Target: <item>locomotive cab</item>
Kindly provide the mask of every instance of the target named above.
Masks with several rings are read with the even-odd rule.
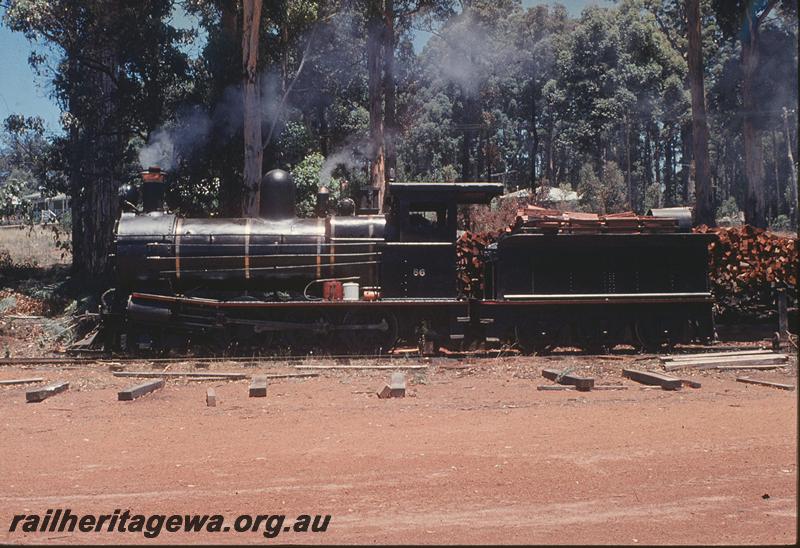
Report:
[[[499,183],[394,183],[389,185],[390,212],[387,218],[386,235],[381,266],[381,282],[383,295],[388,298],[417,299],[455,299],[457,295],[456,266],[456,232],[457,204],[488,204],[492,198],[502,193],[503,185]]]

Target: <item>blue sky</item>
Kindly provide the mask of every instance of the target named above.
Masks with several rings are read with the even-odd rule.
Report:
[[[55,101],[50,98],[50,88],[46,79],[37,77],[28,64],[27,60],[31,50],[30,44],[21,34],[12,32],[4,26],[0,25],[0,120],[5,119],[8,115],[17,113],[29,116],[39,115],[44,119],[49,130],[58,131],[60,111]],[[610,0],[561,0],[561,4],[565,6],[572,15],[579,15],[583,8],[591,4],[611,5]],[[554,3],[541,0],[523,0],[523,5],[527,7],[532,5]],[[428,38],[420,35],[415,45],[421,47]],[[0,17],[5,12],[0,9]]]

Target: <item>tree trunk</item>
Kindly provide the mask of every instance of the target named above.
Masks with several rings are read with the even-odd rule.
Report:
[[[545,163],[546,167],[546,176],[551,186],[558,186],[555,180],[554,153],[554,135],[553,126],[552,122],[548,124],[547,133],[547,143],[545,148],[546,152],[546,159]]]
[[[383,82],[384,104],[384,131],[385,153],[386,172],[391,177],[396,177],[397,158],[396,149],[396,141],[398,137],[398,131],[396,119],[396,87],[394,66],[395,58],[394,0],[384,0],[383,68],[384,72]]]
[[[680,189],[681,200],[684,205],[689,205],[691,195],[690,188],[690,182],[693,164],[692,153],[692,124],[690,122],[685,124],[681,125],[680,132],[681,144]]]
[[[103,285],[107,280],[114,225],[118,214],[118,193],[120,178],[116,169],[122,162],[123,146],[116,127],[115,115],[117,110],[116,85],[112,76],[118,69],[118,64],[112,44],[107,43],[100,45],[88,45],[92,55],[105,70],[90,68],[74,60],[68,60],[75,82],[85,81],[98,93],[90,111],[82,109],[80,101],[70,102],[70,111],[82,122],[79,129],[70,131],[71,150],[70,159],[70,174],[73,203],[72,245],[73,249],[73,271],[83,285]]]
[[[320,151],[323,156],[327,157],[329,153],[329,142],[330,138],[326,112],[326,107],[322,102],[318,102],[317,107],[319,127],[320,147]]]
[[[675,186],[674,163],[674,148],[673,129],[671,126],[664,141],[664,156],[665,158],[664,165],[665,207],[671,207],[675,205],[677,195]]]
[[[628,202],[629,205],[632,209],[634,206],[634,196],[631,178],[631,155],[630,126],[630,122],[627,115],[624,120],[626,135],[626,141],[625,145],[626,151],[626,182]]]
[[[471,130],[464,128],[461,146],[461,181],[468,181],[472,179],[470,169],[471,165],[470,152],[472,141],[472,137]]]
[[[537,105],[534,82],[532,79],[530,88],[531,100],[531,131],[532,141],[530,155],[531,162],[530,167],[531,178],[530,189],[533,190],[536,186],[537,172],[536,168],[537,164],[537,157],[539,146],[539,139],[537,127]]]
[[[383,130],[382,64],[383,4],[382,0],[369,0],[367,19],[367,58],[370,129],[370,149],[369,153],[370,167],[370,185],[377,201],[370,205],[378,208],[382,211],[385,191],[385,148]]]
[[[214,97],[221,102],[226,89],[239,85],[241,80],[240,70],[238,69],[241,56],[241,44],[238,17],[238,0],[224,0],[220,3],[222,40],[221,47],[221,54],[225,61],[222,65],[233,69],[224,69],[213,75]],[[241,171],[236,162],[224,161],[218,168],[221,181],[220,194],[220,209],[222,214],[229,217],[239,216],[241,212],[242,188]],[[234,156],[241,154],[240,143],[238,139],[231,139],[232,135],[216,132],[212,136],[211,146],[219,147],[225,155]]]
[[[789,161],[791,178],[790,183],[789,202],[789,216],[794,227],[797,227],[797,213],[798,203],[797,186],[798,182],[797,177],[797,167],[793,153],[793,149],[788,120],[788,111],[784,106],[783,111],[784,129],[787,151],[787,157]]]
[[[241,216],[256,217],[259,211],[260,184],[263,158],[260,98],[257,67],[262,0],[244,0],[243,6],[242,53],[243,67],[244,123],[244,162],[243,193],[241,205]]]
[[[747,183],[744,203],[745,223],[761,228],[766,228],[763,152],[760,145],[756,121],[755,111],[758,107],[753,88],[755,73],[759,64],[758,43],[758,29],[752,19],[753,15],[747,10],[744,34],[741,51],[741,61],[743,72],[742,86],[743,112],[743,140],[745,175]]]
[[[701,31],[700,0],[688,0],[686,5],[688,34],[688,77],[691,93],[692,125],[692,139],[695,170],[695,216],[694,220],[696,225],[703,224],[716,227],[708,150],[709,133],[707,122],[704,95],[703,66]]]
[[[644,176],[643,185],[646,193],[647,188],[653,183],[652,172],[652,145],[650,124],[646,123],[643,129],[644,137],[644,144],[642,152],[642,160],[644,167]]]
[[[651,168],[654,176],[654,180],[660,192],[661,186],[661,172],[660,168],[661,162],[661,144],[657,129],[651,128],[653,145],[652,164]]]
[[[779,169],[780,169],[779,162],[780,155],[777,135],[779,131],[773,130],[770,133],[772,149],[772,157],[773,177],[774,183],[771,188],[768,203],[768,218],[771,222],[781,213],[781,187]]]
[[[485,171],[484,171],[486,163],[485,161],[486,157],[485,137],[486,137],[485,131],[483,127],[478,130],[477,137],[476,164],[476,180],[478,180],[484,176]]]

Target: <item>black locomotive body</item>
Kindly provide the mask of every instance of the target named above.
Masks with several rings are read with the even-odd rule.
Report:
[[[504,189],[500,183],[390,183],[388,215],[327,215],[303,220],[294,216],[294,186],[286,173],[276,170],[263,177],[260,218],[232,219],[189,219],[169,213],[160,205],[164,179],[156,169],[146,173],[143,211],[124,212],[117,225],[115,253],[116,286],[103,296],[103,316],[108,346],[131,351],[197,350],[239,354],[281,348],[289,352],[385,353],[399,341],[414,344],[432,341],[433,346],[485,341],[519,345],[527,350],[542,350],[556,344],[574,344],[592,349],[627,342],[657,345],[712,337],[713,328],[706,272],[706,237],[683,232],[638,234],[541,234],[515,230],[491,247],[487,256],[486,290],[482,298],[459,294],[456,267],[456,216],[458,204],[487,204]],[[328,284],[344,286],[344,295],[326,294]]]

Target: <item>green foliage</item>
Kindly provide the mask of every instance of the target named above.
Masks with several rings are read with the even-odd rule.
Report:
[[[561,5],[525,7],[517,0],[454,2],[450,0],[395,0],[395,68],[397,132],[386,130],[398,149],[398,180],[498,180],[515,189],[544,185],[578,189],[584,209],[605,212],[682,204],[691,184],[691,120],[686,78],[686,32],[683,0],[621,0],[610,7],[591,6],[573,19]],[[236,200],[244,153],[241,135],[241,44],[238,3],[225,0],[66,1],[12,0],[3,19],[8,26],[48,46],[32,57],[35,66],[53,82],[53,89],[65,111],[63,137],[46,136],[37,120],[14,117],[7,121],[0,150],[0,181],[18,181],[6,189],[6,196],[23,181],[51,192],[70,189],[68,178],[82,186],[105,164],[116,182],[132,182],[137,176],[136,153],[158,128],[175,128],[198,112],[208,120],[208,136],[179,160],[172,172],[168,203],[187,215],[224,215]],[[366,184],[370,142],[366,60],[366,27],[364,3],[327,0],[264,2],[259,60],[264,96],[264,171],[278,167],[291,171],[298,186],[298,214],[312,214],[317,186],[325,183],[335,199]],[[723,210],[744,202],[740,38],[746,8],[762,14],[768,2],[701,0],[711,162],[716,204]],[[783,107],[789,108],[790,142],[797,126],[797,23],[791,2],[781,0],[760,30],[760,63],[755,77],[759,130],[774,130],[776,142],[764,139],[765,171],[781,182],[773,199],[775,215],[786,215],[796,205],[784,190],[789,173],[782,116]],[[198,20],[201,31],[176,29],[169,21],[178,4]],[[96,161],[106,126],[121,136],[110,155]],[[416,27],[435,31],[419,54],[411,44]],[[116,78],[110,96],[99,91],[110,58]]]
[[[770,229],[774,231],[783,231],[788,232],[792,230],[791,220],[788,215],[784,214],[780,214],[771,221],[770,225]]]
[[[646,188],[644,200],[644,209],[649,210],[654,208],[658,208],[662,207],[661,195],[661,191],[659,187],[656,183],[652,183]]]
[[[728,219],[731,224],[738,224],[740,209],[734,196],[730,196],[720,204],[716,211],[715,215],[717,220]]]
[[[320,174],[325,159],[319,152],[313,152],[304,158],[291,172],[296,188],[297,212],[299,217],[308,217],[313,215],[316,203],[316,195],[320,185]]]
[[[602,214],[622,212],[629,209],[626,187],[623,173],[615,162],[609,161],[603,165],[602,178],[598,177],[591,164],[587,162],[581,167],[578,191],[580,198],[580,203],[584,211],[593,212]]]

